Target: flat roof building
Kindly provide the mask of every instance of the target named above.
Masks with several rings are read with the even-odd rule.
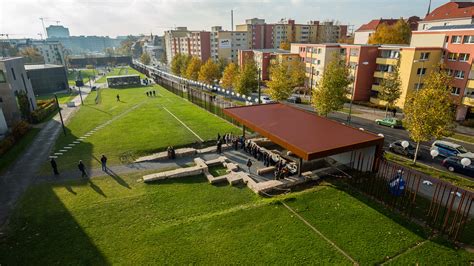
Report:
[[[31,82],[35,95],[46,94],[69,89],[67,75],[65,67],[62,65],[44,64],[39,65],[25,65],[25,69],[28,76]]]

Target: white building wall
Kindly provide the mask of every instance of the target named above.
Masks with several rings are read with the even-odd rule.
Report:
[[[372,146],[365,148],[356,150],[335,155],[329,157],[344,165],[358,170],[364,172],[370,172],[373,168],[376,151],[376,146]]]
[[[354,37],[354,44],[367,44],[370,37],[374,32],[375,31],[362,31],[358,32],[355,32]]]
[[[441,26],[460,25],[464,25],[473,24],[473,19],[471,18],[462,18],[458,19],[443,20],[433,21],[420,21],[418,25],[418,29],[419,31],[428,30],[432,27],[435,26]]]
[[[2,107],[1,109],[0,107],[0,135],[5,135],[8,130],[8,128],[5,117],[3,113]]]

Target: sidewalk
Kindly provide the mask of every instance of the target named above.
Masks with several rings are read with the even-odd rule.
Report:
[[[7,220],[10,213],[13,209],[18,199],[29,186],[29,185],[38,180],[37,171],[48,158],[58,136],[61,132],[61,125],[59,113],[49,121],[44,123],[41,130],[34,141],[30,145],[26,151],[18,158],[16,162],[7,169],[4,174],[0,175],[0,227],[1,229]],[[61,105],[61,110],[64,122],[67,123],[78,109],[77,107],[68,107],[65,105]],[[82,91],[82,96],[84,100],[90,94],[90,87]],[[78,107],[81,103],[80,96],[78,95],[73,100]]]

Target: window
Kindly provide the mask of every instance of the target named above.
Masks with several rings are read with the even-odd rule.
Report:
[[[469,57],[470,55],[466,53],[461,53],[459,56],[459,61],[463,62],[467,62],[469,59]]]
[[[321,61],[319,60],[317,60],[317,65],[320,65],[321,63]]]
[[[13,68],[11,68],[11,70],[14,80],[16,80],[16,76]]]
[[[322,50],[320,49],[322,48],[318,48],[317,51],[318,54],[320,54]]]
[[[428,52],[422,52],[420,56],[420,60],[428,60],[429,58],[430,53]]]
[[[455,95],[459,95],[460,94],[460,90],[462,90],[458,87],[452,87],[451,94]]]
[[[464,71],[459,70],[455,70],[454,73],[454,77],[457,79],[464,79]]]
[[[418,68],[417,71],[417,75],[425,75],[426,73],[426,68]]]
[[[474,43],[474,36],[472,35],[466,35],[468,36],[464,36],[463,41],[463,43],[471,44]]]
[[[451,43],[456,44],[460,44],[461,42],[461,36],[452,36],[451,39]]]
[[[6,79],[3,71],[1,69],[0,71],[0,83],[6,83]]]
[[[455,53],[449,53],[448,56],[448,61],[456,61],[457,59],[457,54]]]

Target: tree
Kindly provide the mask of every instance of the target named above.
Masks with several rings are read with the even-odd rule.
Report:
[[[239,74],[239,70],[237,65],[235,63],[231,63],[227,65],[227,66],[224,70],[221,80],[221,85],[225,88],[231,88],[236,81],[237,78]]]
[[[136,40],[136,37],[129,35],[126,39],[121,42],[120,47],[115,51],[119,54],[126,55],[131,55],[132,53],[132,47]]]
[[[172,58],[171,65],[171,71],[173,74],[182,76],[185,74],[186,70],[189,60],[190,59],[188,55],[180,54],[181,53],[177,54]]]
[[[192,57],[188,65],[187,65],[184,77],[188,79],[195,80],[197,80],[202,63],[202,61],[197,57]]]
[[[150,64],[151,60],[150,55],[146,52],[145,52],[140,56],[140,60],[143,64],[148,65]]]
[[[289,63],[289,68],[291,84],[292,88],[304,86],[306,77],[306,73],[305,64],[301,61],[296,60]]]
[[[291,95],[293,90],[290,71],[288,64],[278,62],[273,64],[270,68],[270,79],[267,83],[267,87],[269,88],[269,93],[272,99],[279,101],[285,100]]]
[[[347,87],[351,82],[349,76],[349,70],[344,61],[339,55],[335,53],[332,59],[325,68],[323,75],[317,86],[313,91],[312,102],[314,107],[318,112],[321,115],[327,116],[330,112],[342,109],[346,98],[346,91]]]
[[[16,95],[20,111],[23,119],[27,120],[31,119],[30,118],[31,113],[30,104],[27,93],[25,91],[21,90],[20,89]]]
[[[290,42],[286,41],[282,41],[281,43],[280,41],[280,47],[278,48],[285,50],[289,50],[291,49],[291,45]]]
[[[198,80],[204,83],[209,84],[214,84],[214,81],[219,79],[220,77],[220,72],[218,64],[215,63],[212,59],[208,59],[202,67],[200,68],[198,76]]]
[[[419,149],[419,145],[421,141],[430,141],[433,137],[437,139],[451,135],[454,128],[454,110],[452,107],[453,102],[451,98],[451,86],[453,78],[446,71],[442,70],[433,72],[425,79],[423,89],[418,90],[410,94],[404,108],[404,125],[409,132],[411,138],[417,143],[413,162],[416,164],[416,160]]]
[[[369,44],[409,44],[411,36],[411,29],[409,23],[402,19],[399,19],[396,23],[392,25],[388,25],[387,23],[383,23],[379,25],[374,33],[369,39]]]
[[[181,63],[181,67],[180,71],[181,71],[179,75],[183,77],[185,77],[188,66],[191,61],[192,57],[189,55],[183,55]]]
[[[104,49],[105,54],[108,56],[113,56],[115,55],[115,51],[114,48],[110,47],[108,47]]]
[[[380,84],[380,90],[378,96],[378,98],[387,102],[385,116],[387,116],[388,110],[389,107],[394,105],[399,98],[402,92],[401,89],[401,82],[399,74],[399,67],[394,65],[393,71],[389,73],[388,77],[382,80]]]
[[[44,63],[44,61],[43,57],[36,48],[30,46],[25,48],[20,51],[20,55],[23,57],[24,57],[26,63],[35,64],[40,64]]]
[[[237,76],[233,85],[233,86],[237,93],[243,94],[246,95],[250,95],[253,91],[257,89],[258,82],[258,78],[257,67],[253,59],[249,58],[244,65],[238,76]]]

